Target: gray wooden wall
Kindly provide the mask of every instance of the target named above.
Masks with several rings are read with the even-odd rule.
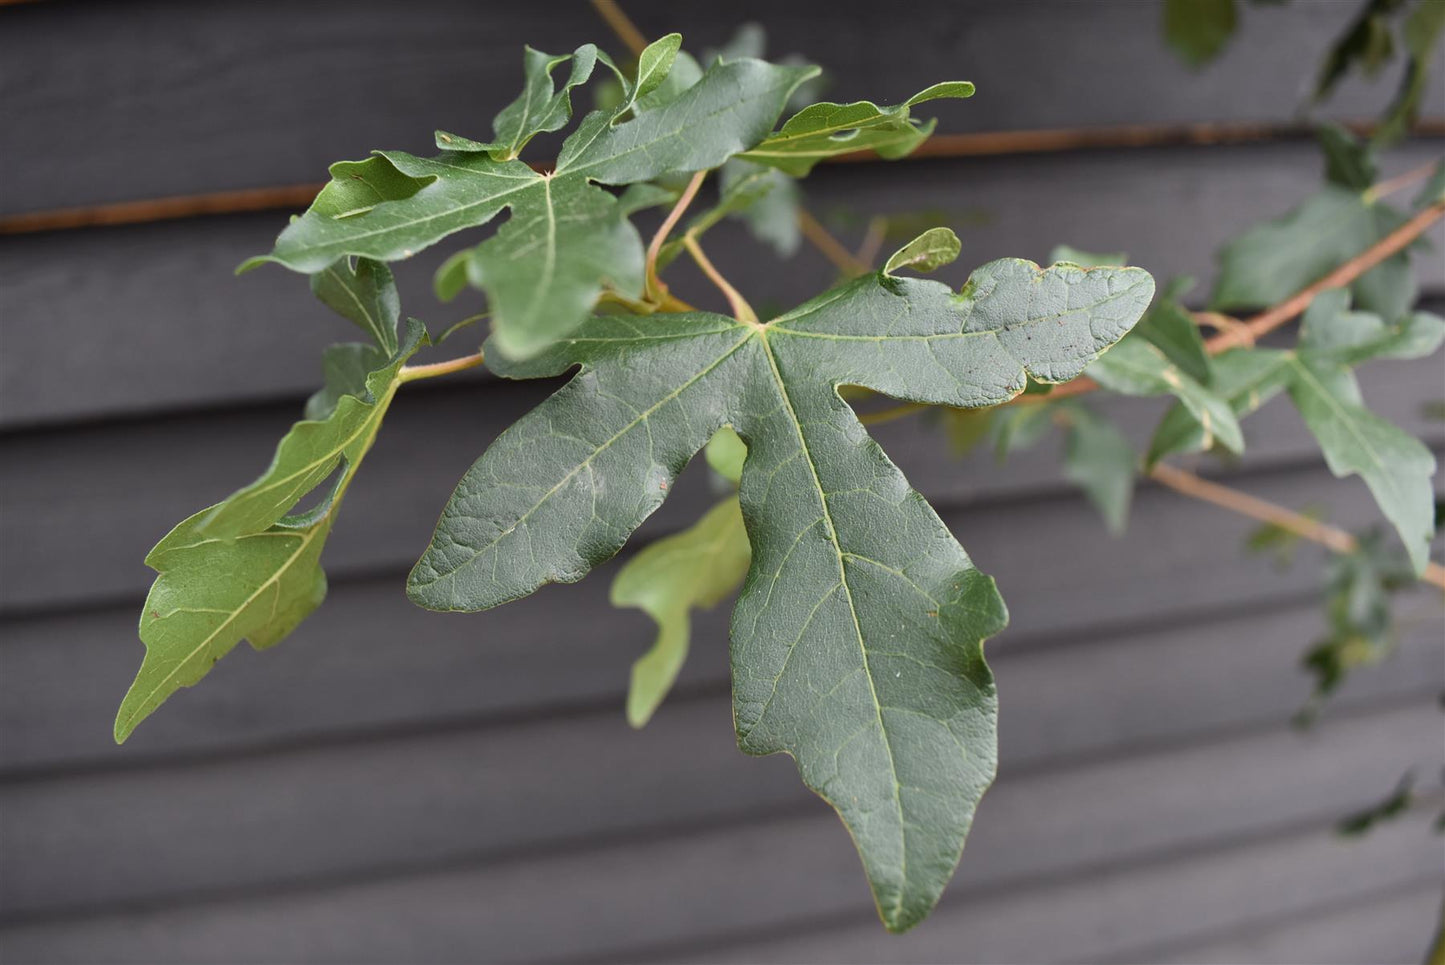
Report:
[[[958,876],[933,919],[902,939],[882,933],[848,836],[784,758],[744,759],[732,742],[724,608],[703,618],[680,688],[645,731],[630,732],[621,714],[629,663],[652,638],[646,619],[605,605],[614,567],[482,616],[441,616],[411,609],[401,585],[454,481],[495,434],[547,390],[474,375],[408,390],[397,403],[326,554],[333,592],[321,612],[274,652],[237,648],[197,689],[178,694],[121,749],[110,742],[111,716],[143,653],[133,626],[151,575],[140,559],[171,523],[255,475],[316,381],[319,348],[349,331],[310,299],[303,279],[273,268],[233,280],[235,263],[266,248],[286,216],[277,211],[0,238],[0,955],[7,961],[1288,961],[1416,961],[1426,944],[1440,897],[1442,845],[1414,818],[1352,844],[1330,832],[1340,814],[1378,799],[1409,766],[1433,775],[1441,760],[1441,608],[1422,595],[1398,655],[1349,683],[1315,732],[1295,733],[1287,720],[1309,690],[1296,658],[1321,631],[1316,553],[1287,573],[1240,552],[1245,522],[1145,486],[1128,535],[1116,541],[1060,479],[1050,446],[997,467],[986,454],[955,460],[921,420],[879,427],[878,437],[1007,595],[1014,625],[990,645],[1003,705],[1001,782],[984,800]],[[0,6],[0,214],[320,180],[327,162],[386,146],[426,152],[435,126],[475,135],[517,87],[522,42],[554,51],[609,37],[584,3],[107,3]],[[947,131],[1294,119],[1322,48],[1355,10],[1351,2],[1247,7],[1244,33],[1218,65],[1191,75],[1162,47],[1153,3],[718,4],[706,9],[637,0],[626,4],[649,35],[680,28],[694,49],[721,42],[741,19],[764,21],[775,53],[803,52],[831,67],[834,96],[897,100],[939,78],[974,79],[977,97],[938,108]],[[935,212],[962,233],[965,266],[1007,254],[1043,259],[1056,242],[1127,252],[1158,275],[1210,276],[1218,242],[1299,200],[1317,184],[1320,161],[1308,141],[827,166],[808,185],[817,212]],[[1353,525],[1377,519],[1362,485],[1332,481],[1294,413],[1275,403],[1248,423],[1254,450],[1225,476],[1236,486]],[[760,305],[790,304],[830,283],[830,267],[808,251],[780,270],[726,228],[711,253]],[[1445,450],[1445,425],[1424,419],[1420,403],[1443,396],[1440,358],[1366,369],[1364,391],[1377,410]],[[404,308],[440,326],[472,309],[435,304],[426,283],[434,256],[401,268]],[[685,523],[710,497],[697,476],[642,531],[649,539]],[[1389,95],[1387,81],[1346,86],[1331,112],[1366,117]],[[1445,294],[1439,234],[1419,263],[1436,310]],[[1142,439],[1158,406],[1113,401],[1105,405]],[[1389,157],[1390,173],[1424,162],[1445,143],[1425,140]],[[706,301],[706,290],[680,271],[678,288]],[[1429,111],[1445,107],[1437,72]]]

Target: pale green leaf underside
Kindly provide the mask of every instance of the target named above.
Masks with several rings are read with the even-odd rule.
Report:
[[[633,727],[644,726],[669,692],[687,656],[690,639],[690,609],[713,607],[740,585],[748,569],[750,553],[738,499],[731,496],[718,503],[693,526],[649,545],[620,570],[611,586],[611,603],[618,607],[640,607],[658,624],[658,635],[651,649],[632,666],[626,716]]]
[[[412,321],[398,355],[367,378],[368,398],[344,394],[326,420],[298,422],[279,445],[271,466],[261,478],[221,503],[182,521],[148,555],[145,563],[159,573],[148,595],[140,622],[140,636],[146,649],[142,665],[119,709],[114,731],[116,741],[124,741],[138,724],[179,688],[194,685],[243,638],[259,650],[279,642],[322,602],[327,582],[318,561],[345,491],[371,443],[397,386],[400,367],[426,337],[420,322]],[[304,515],[288,516],[299,501],[333,475],[337,475],[324,499]]]
[[[746,160],[775,167],[794,177],[805,176],[816,163],[826,158],[871,149],[883,158],[904,157],[928,138],[935,122],[921,123],[911,117],[911,108],[921,103],[944,98],[964,98],[972,96],[975,87],[970,83],[958,81],[933,85],[899,105],[884,108],[866,100],[844,104],[825,102],[806,107],[788,120],[781,129],[741,155]]]
[[[312,275],[311,286],[316,297],[370,336],[385,358],[398,351],[399,298],[390,270],[383,263],[361,258],[353,266],[349,259],[341,259]]]
[[[976,804],[993,776],[995,695],[980,644],[1006,622],[1002,600],[925,502],[866,433],[837,387],[857,384],[897,398],[960,407],[994,405],[1022,392],[1027,378],[1065,382],[1130,329],[1152,298],[1153,280],[1140,269],[1039,268],[1028,262],[1004,259],[976,270],[961,295],[931,281],[870,274],[760,326],[706,313],[595,318],[530,362],[496,361],[499,374],[526,379],[582,368],[563,388],[501,435],[460,482],[407,589],[416,603],[440,610],[479,610],[527,595],[546,582],[573,582],[611,555],[662,501],[683,465],[725,424],[748,443],[739,496],[753,559],[732,621],[734,699],[740,746],[750,754],[791,753],[806,783],[836,806],[859,846],[882,918],[891,930],[910,927],[930,910],[956,863]]]

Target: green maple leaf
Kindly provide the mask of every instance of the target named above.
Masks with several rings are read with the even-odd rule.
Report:
[[[183,520],[149,552],[144,562],[159,573],[148,595],[139,624],[146,651],[142,665],[119,710],[114,731],[117,742],[124,741],[138,724],[179,688],[194,685],[243,638],[260,650],[278,643],[320,604],[326,593],[326,578],[318,562],[345,491],[372,443],[385,411],[401,382],[401,365],[425,342],[425,330],[413,319],[394,357],[367,375],[363,394],[340,394],[325,419],[301,421],[281,440],[270,468],[258,479],[221,503]],[[334,475],[336,479],[316,508],[289,516],[300,500]]]
[[[1220,250],[1220,271],[1211,299],[1211,307],[1224,312],[1265,307],[1285,300],[1378,242],[1406,220],[1400,212],[1372,198],[1367,191],[1353,190],[1330,184],[1279,219],[1256,226]],[[1357,306],[1391,320],[1403,316],[1414,301],[1416,290],[1407,252],[1398,253],[1360,276],[1351,287]]]
[[[526,46],[524,50],[524,69],[525,83],[523,93],[494,118],[494,141],[485,143],[440,131],[436,135],[438,146],[454,150],[485,151],[495,160],[504,161],[518,157],[523,147],[537,134],[559,130],[571,119],[571,91],[590,77],[599,59],[611,67],[610,61],[591,43],[580,47],[571,55],[550,55]],[[571,61],[569,76],[559,91],[555,88],[551,74],[556,67]]]
[[[511,378],[551,377],[581,366],[568,383],[500,436],[461,480],[407,586],[413,601],[437,610],[480,610],[517,599],[550,582],[573,582],[619,550],[630,533],[660,505],[683,466],[720,427],[731,425],[747,443],[739,499],[753,558],[732,622],[734,709],[740,747],[749,754],[791,753],[806,783],[836,807],[857,842],[884,924],[903,931],[926,916],[953,871],[975,808],[995,771],[995,691],[981,643],[1006,623],[1006,611],[991,579],[978,571],[941,521],[868,435],[837,390],[853,384],[900,399],[959,407],[997,405],[1022,391],[1028,376],[1055,383],[1070,379],[1133,326],[1153,295],[1153,280],[1141,269],[1040,268],[1022,260],[1000,260],[978,268],[960,294],[937,282],[872,273],[760,325],[708,313],[594,317],[531,361],[488,357],[495,371]]]
[[[932,133],[936,121],[921,122],[911,116],[911,109],[920,103],[945,98],[968,98],[974,93],[974,85],[964,80],[934,84],[897,106],[881,107],[867,100],[843,104],[824,102],[808,106],[789,119],[780,130],[739,156],[745,160],[774,167],[795,178],[807,175],[815,164],[828,157],[865,150],[873,150],[881,157],[893,159],[908,155]]]
[[[243,263],[242,271],[268,260],[307,273],[321,272],[350,255],[388,261],[406,258],[456,232],[485,224],[510,207],[511,220],[462,260],[448,262],[437,290],[454,294],[461,271],[489,295],[496,352],[522,359],[581,323],[605,285],[633,298],[642,292],[643,246],[617,198],[601,186],[646,182],[667,174],[712,169],[765,138],[796,87],[818,71],[812,67],[781,67],[750,59],[715,63],[692,84],[655,107],[641,111],[642,104],[663,93],[664,82],[677,62],[678,35],[671,35],[650,46],[640,58],[638,82],[626,82],[624,102],[610,110],[590,112],[564,142],[554,170],[543,175],[515,158],[519,150],[535,132],[560,129],[571,117],[570,90],[588,76],[600,56],[590,44],[571,56],[573,71],[560,91],[554,90],[550,71],[565,59],[530,51],[526,57],[527,89],[496,118],[496,141],[481,143],[439,132],[440,156],[425,159],[400,151],[383,151],[364,161],[333,164],[332,179],[306,212],[281,233],[271,254]]]

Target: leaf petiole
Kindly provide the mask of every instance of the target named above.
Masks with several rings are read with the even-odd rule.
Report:
[[[656,265],[663,244],[695,197],[708,172],[703,170],[695,173],[689,181],[687,186],[654,235],[647,249],[645,267],[644,297],[647,301],[659,303],[666,292],[666,287],[660,280],[657,274]]]
[[[683,244],[697,265],[703,272],[726,297],[733,311],[734,317],[739,321],[754,325],[759,325],[758,316],[746,300],[721,274],[709,260],[694,236],[689,232],[683,236]]]
[[[414,366],[403,366],[398,373],[398,382],[402,384],[414,381],[442,376],[477,367],[484,363],[484,354],[480,350],[474,354],[441,362]]]

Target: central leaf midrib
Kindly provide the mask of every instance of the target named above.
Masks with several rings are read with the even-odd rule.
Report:
[[[373,440],[380,423],[379,415],[383,414],[394,397],[398,386],[393,375],[393,380],[387,392],[373,403],[368,404],[354,396],[343,396],[342,403],[352,398],[357,405],[366,406],[370,409],[356,429],[322,455],[308,461],[303,467],[260,488],[247,493],[243,491],[232,496],[227,502],[239,498],[254,499],[257,495],[275,491],[288,483],[313,471],[319,466],[344,454],[355,441],[365,435],[370,428]],[[347,473],[348,477],[353,474],[360,460],[356,459]],[[213,523],[214,517],[197,528],[203,531]],[[214,516],[219,516],[227,504],[221,504]],[[325,421],[315,421],[315,425],[326,425]],[[368,440],[365,447],[369,449],[372,440]]]
[[[279,599],[279,582],[309,546],[311,542],[322,529],[329,528],[329,520],[322,520],[305,531],[273,532],[268,531],[249,535],[244,539],[295,535],[299,537],[298,547],[258,588],[233,609],[221,612],[230,614],[194,648],[178,661],[172,670],[155,683],[140,702],[142,706],[152,700],[156,694],[205,649],[219,634],[237,621],[242,613],[253,604],[266,589],[276,584]],[[155,622],[159,624],[184,608],[176,608]],[[179,548],[192,548],[215,540],[209,540]],[[135,713],[125,719],[128,725],[138,717]]]
[[[824,489],[799,419],[767,337],[763,334],[760,338],[773,377],[799,443],[819,500],[819,509],[829,533],[841,585],[849,606],[850,614],[863,663],[864,676],[867,681],[879,728],[879,736],[888,757],[892,790],[898,817],[900,841],[900,879],[894,904],[895,915],[901,911],[907,880],[907,828],[902,805],[897,766],[882,714],[882,705],[877,693],[863,632],[849,583],[843,552]]]
[[[1385,472],[1384,462],[1368,439],[1360,432],[1350,414],[1316,377],[1312,371],[1296,356],[1292,361],[1300,374],[1311,384],[1312,390],[1317,393],[1345,427],[1347,432],[1366,452],[1375,469],[1383,474],[1391,483],[1390,489],[1394,489],[1392,474]]]

